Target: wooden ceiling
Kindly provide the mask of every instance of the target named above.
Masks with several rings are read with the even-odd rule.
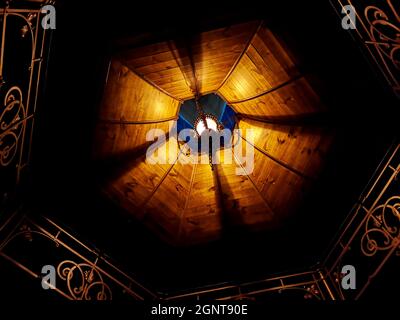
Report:
[[[310,125],[303,121],[307,116],[323,115],[326,111],[318,96],[304,75],[300,73],[287,49],[264,24],[257,21],[227,27],[124,51],[112,59],[96,130],[95,157],[105,165],[102,182],[102,190],[128,213],[140,220],[164,240],[172,244],[185,245],[218,239],[228,230],[235,229],[255,230],[277,228],[294,214],[306,195],[309,188],[318,178],[333,139],[332,131],[321,124]],[[236,161],[231,164],[217,164],[213,172],[208,164],[196,164],[191,155],[179,150],[177,139],[172,135],[164,142],[167,149],[176,150],[168,154],[170,164],[152,164],[146,160],[146,150],[151,142],[145,140],[149,129],[155,128],[169,131],[178,114],[181,101],[212,92],[217,93],[233,107],[238,116],[238,129],[253,129],[255,138],[253,143],[247,142],[246,135],[240,136],[243,148],[254,148],[254,170],[244,175],[237,175],[235,170],[240,164]],[[219,157],[224,158],[221,151]]]
[[[182,100],[193,98],[196,92],[204,94],[216,91],[221,85],[225,78],[241,56],[258,27],[259,22],[250,22],[219,29],[177,39],[126,51],[120,55],[120,59],[134,72],[177,99]]]

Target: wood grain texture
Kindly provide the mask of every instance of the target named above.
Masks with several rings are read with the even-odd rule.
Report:
[[[266,27],[261,27],[255,36],[235,69],[225,83],[218,91],[225,97],[228,102],[247,98],[263,92],[286,81],[299,74],[293,62],[271,32]]]
[[[232,150],[230,150],[232,158],[232,164],[225,160],[224,152],[218,152],[218,156],[220,160],[218,167],[219,176],[221,183],[221,187],[227,207],[227,217],[224,217],[224,221],[230,226],[243,226],[247,229],[259,229],[267,226],[272,221],[274,214],[273,212],[261,195],[256,185],[254,185],[250,175],[238,175],[238,169],[244,168],[245,173],[249,173],[237,157],[232,156]]]
[[[126,124],[115,125],[117,124],[98,123],[96,129],[96,134],[94,148],[94,157],[97,159],[120,155],[148,143],[146,136],[150,129],[158,129],[168,133],[171,127],[174,123],[174,120],[166,122],[149,124],[132,125]]]
[[[182,216],[182,227],[181,242],[192,243],[198,243],[204,241],[216,240],[220,235],[222,230],[221,209],[217,199],[216,188],[213,177],[213,173],[209,164],[208,163],[208,155],[203,155],[201,162],[206,162],[206,164],[197,164],[196,170],[193,181],[192,187],[185,212]]]
[[[248,177],[253,181],[263,198],[275,214],[273,224],[276,226],[282,224],[290,215],[295,214],[296,210],[300,204],[308,190],[312,182],[298,175],[282,166],[266,156],[261,152],[254,148],[254,167]],[[245,155],[252,146],[242,138],[241,145],[238,145],[234,148],[242,148]]]
[[[161,92],[144,81],[132,72],[118,60],[113,60],[111,63],[107,84],[105,88],[99,114],[99,119],[129,120],[133,121],[158,120],[170,117],[176,115],[179,107],[179,102]]]
[[[321,103],[318,96],[314,91],[305,78],[301,75],[290,56],[270,30],[265,27],[261,27],[251,42],[247,50],[230,76],[218,92],[226,101],[232,105],[236,112],[251,115],[265,116],[302,115],[324,111],[325,109]]]
[[[200,94],[213,91],[217,89],[243,51],[257,26],[257,22],[249,22],[200,33],[187,38],[163,42],[143,47],[125,51],[120,56],[129,68],[141,76],[178,99],[186,99],[193,98],[197,89]]]
[[[194,165],[188,158],[185,164],[178,160],[157,190],[149,201],[145,206],[146,221],[152,225],[151,227],[158,229],[160,236],[167,241],[171,243],[176,242],[179,233],[181,214],[185,208],[185,202],[189,194],[191,185],[190,180]],[[183,153],[181,153],[179,157],[180,158],[184,157],[191,158]]]
[[[177,158],[179,149],[176,139],[171,138],[164,144],[169,155],[169,159],[162,158],[162,163],[150,163],[144,155],[129,164],[129,169],[122,175],[114,178],[106,183],[103,187],[103,191],[113,200],[129,213],[138,219],[142,219],[144,213],[142,209],[156,192],[159,187],[162,180],[174,164]]]
[[[160,129],[167,133],[173,124],[174,120],[157,123],[146,123],[139,125],[110,123],[113,121],[153,121],[162,120],[166,118],[176,116],[180,103],[150,85],[131,72],[130,70],[117,60],[113,60],[111,64],[107,83],[104,92],[99,112],[99,120],[96,126],[95,141],[94,148],[95,158],[102,158],[127,152],[140,146],[146,144],[146,134],[152,129]]]
[[[318,96],[310,86],[305,78],[301,78],[277,90],[245,102],[232,104],[236,112],[249,115],[258,116],[296,116],[303,117],[310,114],[325,112],[326,108],[322,105]]]
[[[315,178],[318,177],[326,158],[332,142],[334,133],[331,129],[313,126],[309,127],[269,124],[263,123],[257,121],[244,119],[239,121],[239,128],[244,131],[251,129],[254,137],[254,145],[268,154],[307,176]]]

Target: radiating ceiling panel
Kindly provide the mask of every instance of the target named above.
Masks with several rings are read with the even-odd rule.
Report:
[[[195,92],[202,94],[217,90],[236,62],[246,48],[258,25],[258,22],[250,22],[204,32],[187,37],[164,42],[135,49],[127,50],[120,55],[128,67],[136,73],[171,95],[179,99],[186,99],[194,97]]]
[[[296,116],[300,117],[318,113],[325,112],[326,108],[322,104],[318,96],[304,77],[302,77],[292,81],[281,87],[275,90],[245,101],[234,102],[231,104],[235,109],[237,113],[253,116],[267,117],[271,117],[271,119],[288,116]]]
[[[119,61],[114,59],[111,63],[108,75],[107,82],[103,96],[99,117],[108,120],[120,120],[143,121],[160,120],[172,117],[177,114],[180,102],[161,92],[137,76]]]
[[[166,148],[167,154],[160,157],[160,163],[152,163],[146,158],[145,154],[124,164],[124,171],[119,168],[114,168],[118,174],[113,176],[103,184],[103,190],[111,199],[120,204],[121,207],[138,219],[142,218],[145,212],[145,207],[160,186],[171,171],[178,156],[178,147],[176,139],[172,138],[163,144]]]
[[[194,171],[192,179],[192,184],[188,199],[186,201],[185,209],[181,223],[181,237],[183,242],[200,242],[213,240],[219,238],[222,230],[221,217],[222,210],[218,199],[217,188],[215,184],[213,173],[208,163],[208,156],[203,154],[201,163],[195,165]]]
[[[316,126],[306,126],[286,125],[272,124],[246,119],[242,119],[239,123],[239,128],[244,131],[251,129],[253,134],[254,140],[253,144],[259,149],[271,157],[278,160],[282,163],[308,177],[316,178],[321,170],[324,161],[327,156],[333,137],[334,133],[332,129]]]
[[[224,84],[219,91],[225,98],[229,102],[245,99],[262,93],[289,80],[298,75],[298,72],[293,62],[273,34],[265,27],[261,27],[246,50],[235,69]]]
[[[140,78],[117,60],[113,60],[111,63],[106,85],[104,91],[99,113],[99,118],[96,126],[95,153],[95,157],[100,158],[126,154],[148,144],[146,140],[146,134],[152,129],[160,129],[167,133],[173,124],[173,119],[176,118],[180,102],[161,92]]]

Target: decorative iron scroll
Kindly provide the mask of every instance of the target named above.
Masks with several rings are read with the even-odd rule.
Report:
[[[364,14],[369,27],[369,32],[372,42],[367,42],[367,44],[373,44],[378,51],[388,59],[392,63],[394,67],[400,70],[400,20],[399,16],[400,12],[400,6],[398,6],[399,11],[398,13],[390,0],[386,0],[391,12],[387,14],[384,10],[375,6],[369,6],[365,8]],[[398,20],[391,21],[390,14]]]
[[[106,257],[77,239],[51,220],[43,217],[34,220],[16,213],[0,234],[0,261],[8,260],[13,265],[38,280],[42,278],[40,271],[43,265],[37,265],[38,261],[34,262],[25,258],[28,252],[34,256],[40,256],[42,252],[46,252],[43,263],[51,263],[56,270],[57,276],[56,286],[47,292],[57,292],[61,297],[72,300],[152,300],[156,299],[165,300],[207,300],[211,299],[222,300],[258,300],[274,296],[280,298],[302,299],[325,300],[333,299],[331,291],[327,284],[323,273],[318,270],[290,274],[286,274],[257,281],[230,285],[226,284],[211,286],[173,294],[155,294],[126,274],[109,261]],[[39,281],[36,286],[38,290],[43,290]]]
[[[66,281],[69,293],[75,300],[112,300],[112,293],[110,287],[105,283],[101,274],[94,266],[87,263],[79,263],[69,260],[65,260],[60,263],[57,268],[57,274],[62,280]]]
[[[4,192],[14,188],[20,182],[23,169],[28,165],[30,156],[35,110],[40,96],[40,82],[43,71],[42,65],[47,53],[48,43],[46,35],[49,31],[41,27],[41,20],[44,15],[40,8],[28,9],[13,9],[8,6],[0,9],[0,36],[1,40],[0,61],[0,172],[2,176],[8,178],[0,181],[0,191]]]
[[[51,220],[43,217],[34,221],[25,216],[20,216],[16,214],[9,230],[11,230],[6,237],[0,238],[0,257],[1,261],[7,260],[30,275],[38,280],[42,280],[41,270],[44,265],[38,265],[36,261],[26,260],[25,256],[29,253],[39,257],[44,250],[48,255],[44,258],[46,265],[51,264],[56,270],[56,281],[49,291],[58,293],[61,297],[71,300],[111,300],[115,298],[119,300],[154,300],[157,296],[119,269],[103,255],[81,242]],[[41,282],[37,282],[36,290],[43,290]],[[20,220],[16,222],[19,216]]]
[[[400,248],[400,149],[400,145],[395,145],[377,170],[375,175],[361,197],[359,203],[355,205],[344,225],[344,229],[324,262],[327,276],[341,299],[358,299],[365,291],[371,282],[382,270],[386,263],[396,255]],[[358,285],[356,290],[342,290],[340,283],[341,277],[340,268],[346,264],[355,265],[362,274],[356,278]]]
[[[400,196],[393,196],[386,201],[385,203],[380,205],[373,209],[369,215],[365,224],[365,232],[362,237],[361,242],[361,249],[363,254],[367,256],[373,256],[379,250],[389,250],[394,246],[398,245],[397,239],[400,235]]]
[[[338,0],[340,7],[337,9],[341,10],[344,5],[351,5],[355,8],[357,20],[355,25],[356,27],[355,31],[358,35],[373,59],[394,91],[400,97],[400,0],[386,0],[382,1],[372,0],[365,1],[357,0]]]
[[[4,101],[4,107],[2,111],[0,111],[0,165],[7,166],[13,161],[17,153],[18,148],[23,130],[25,127],[25,122],[20,120],[27,118],[23,102],[23,95],[21,89],[15,86],[10,89],[5,96]]]

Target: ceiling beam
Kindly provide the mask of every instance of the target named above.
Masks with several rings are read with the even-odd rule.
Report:
[[[104,158],[100,159],[95,162],[95,168],[94,172],[102,172],[100,183],[112,181],[122,176],[131,169],[133,164],[139,159],[145,156],[148,149],[155,141],[147,141],[140,145],[128,150],[114,154],[112,154]],[[166,138],[166,142],[170,140],[170,135],[171,134],[167,133]]]
[[[195,177],[198,164],[199,163],[195,162],[194,165],[191,176],[190,184],[189,188],[189,192],[187,198],[186,198],[184,207],[180,215],[179,228],[177,240],[181,238],[182,230],[183,226],[182,226],[185,213],[189,204],[189,200],[191,195]]]
[[[329,115],[325,112],[320,112],[316,113],[295,115],[275,116],[263,116],[247,114],[238,112],[236,115],[238,120],[249,120],[273,125],[277,125],[296,126],[301,127],[308,126],[322,127],[331,126],[335,122],[331,115]]]
[[[234,63],[228,73],[224,78],[220,85],[219,85],[215,91],[219,91],[226,82],[230,76],[234,71],[244,55],[247,51],[256,35],[263,25],[263,21],[260,21],[255,30],[252,34],[245,46],[243,50]]]
[[[307,175],[292,167],[288,164],[276,158],[264,150],[260,148],[256,145],[251,143],[247,140],[239,133],[239,136],[247,143],[251,146],[253,147],[264,155],[287,170],[292,172],[301,177],[307,180],[315,180],[315,178]]]
[[[226,101],[230,104],[238,104],[250,101],[266,95],[276,91],[304,77],[304,75],[298,75],[294,77],[272,88],[266,90],[262,92],[247,98],[242,99],[234,101]]]
[[[174,161],[174,162],[163,175],[154,188],[151,193],[138,207],[139,208],[139,212],[144,213],[145,209],[147,205],[159,188],[171,171],[176,164],[181,154],[183,153],[181,149],[180,150],[176,158]]]
[[[135,125],[148,124],[161,123],[179,119],[177,115],[174,115],[174,116],[162,119],[146,120],[135,120],[119,119],[121,120],[115,119],[99,119],[99,122],[108,124],[123,125]]]
[[[242,164],[237,158],[234,152],[234,151],[233,147],[231,150],[233,155],[236,160],[236,161],[240,166],[242,169],[244,173],[246,173],[247,178],[249,179],[253,187],[257,193],[258,193],[265,205],[275,217],[275,213],[272,208],[269,204],[267,199],[266,199],[258,188],[256,184],[253,180],[250,175],[247,171],[243,166]]]
[[[242,213],[238,204],[237,200],[233,198],[229,200],[229,196],[233,194],[228,184],[222,185],[221,181],[220,168],[220,164],[213,164],[213,177],[216,195],[217,203],[221,211],[220,215],[223,235],[227,236],[234,235],[230,232],[233,232],[243,226],[239,222],[242,218],[243,213]]]
[[[215,91],[214,93],[219,96],[222,100],[224,100],[227,104],[228,105],[232,108],[236,115],[239,112],[236,109],[234,105],[231,105],[222,93],[218,91]]]
[[[183,100],[176,97],[172,95],[167,91],[162,88],[150,80],[145,77],[145,76],[138,73],[133,69],[129,67],[125,60],[122,59],[122,58],[118,58],[122,65],[123,65],[131,71],[131,72],[144,81],[159,91],[176,100],[180,102],[183,102]]]
[[[224,195],[220,179],[219,172],[218,164],[213,164],[213,169],[209,168],[212,170],[213,176],[214,185],[216,189],[215,191],[217,196],[217,203],[222,212],[222,217],[227,217],[228,209],[227,210],[225,195]]]
[[[199,93],[199,88],[198,81],[196,76],[194,63],[192,54],[191,53],[190,46],[188,43],[188,38],[183,38],[182,43],[178,43],[178,41],[169,41],[168,44],[169,49],[175,60],[189,90],[195,96],[193,97],[198,97]],[[183,60],[186,55],[189,60],[190,64],[190,68],[192,75],[191,74],[192,80],[188,79],[186,72],[184,70],[184,66],[180,62],[180,60]],[[178,57],[175,53],[176,50],[178,53]],[[173,46],[174,43],[175,49]]]

